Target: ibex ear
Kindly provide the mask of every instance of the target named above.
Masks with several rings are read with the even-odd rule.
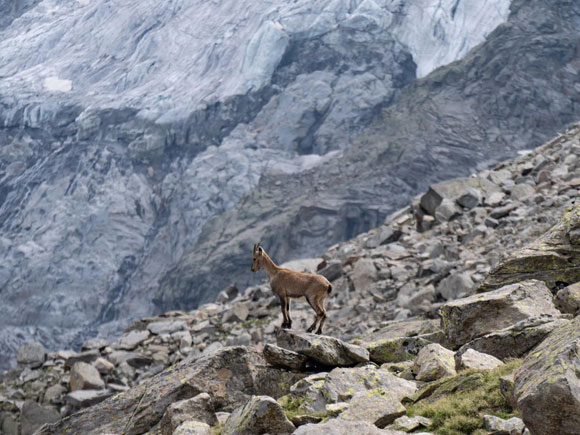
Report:
[[[259,245],[258,250],[259,255],[262,255],[263,254],[263,250],[261,246],[260,247]]]

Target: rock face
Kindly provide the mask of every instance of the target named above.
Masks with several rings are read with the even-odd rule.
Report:
[[[275,400],[267,396],[254,396],[242,407],[235,410],[228,419],[222,430],[222,434],[227,435],[248,435],[272,433],[281,434],[289,434],[294,432],[295,427],[286,417],[283,410]]]
[[[580,317],[570,323],[555,330],[535,349],[528,355],[520,369],[514,375],[515,387],[514,393],[517,400],[517,406],[521,413],[524,423],[533,435],[545,434],[549,435],[577,433],[580,422],[580,378],[578,374],[580,333]]]
[[[138,317],[173,308],[190,309],[212,299],[235,280],[241,289],[253,279],[247,271],[247,247],[260,240],[277,248],[271,253],[281,261],[318,254],[323,248],[383,223],[385,217],[432,183],[458,175],[468,176],[476,167],[539,144],[578,116],[575,75],[570,72],[576,57],[577,5],[564,2],[494,0],[486,3],[425,0],[413,2],[265,2],[195,2],[152,8],[138,1],[109,3],[102,0],[72,3],[58,0],[38,2],[30,0],[0,5],[2,37],[0,49],[2,156],[0,160],[1,284],[6,299],[0,308],[3,331],[0,355],[13,355],[22,341],[38,336],[59,338],[45,341],[48,347],[70,342],[90,325],[126,320],[120,312]],[[474,46],[475,51],[416,85],[409,84],[446,62],[461,58]],[[548,111],[545,94],[555,104]],[[17,297],[30,293],[25,305]],[[554,22],[560,22],[556,35],[551,28]],[[542,91],[528,89],[531,81]]]
[[[451,346],[456,348],[474,339],[494,331],[514,324],[519,321],[535,316],[546,315],[559,315],[558,311],[554,306],[552,300],[552,294],[542,281],[530,280],[516,284],[508,285],[497,290],[460,299],[443,305],[440,310],[442,322],[442,327]]]
[[[574,238],[573,234],[580,230],[580,204],[569,208],[559,224],[550,229],[547,233],[526,247],[511,254],[491,271],[482,286],[483,290],[500,287],[504,285],[528,279],[542,279],[551,289],[558,285],[564,285],[573,284],[580,281],[580,241]]]

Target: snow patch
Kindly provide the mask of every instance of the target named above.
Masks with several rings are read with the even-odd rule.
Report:
[[[43,85],[45,89],[51,92],[68,92],[72,90],[72,81],[67,79],[59,79],[58,77],[52,76],[53,77],[48,77],[44,79]]]

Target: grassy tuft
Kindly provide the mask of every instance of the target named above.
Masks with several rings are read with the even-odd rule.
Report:
[[[519,415],[511,408],[500,392],[499,383],[499,378],[514,372],[521,364],[522,360],[513,360],[493,370],[466,370],[455,378],[464,377],[470,374],[480,374],[481,382],[472,383],[458,391],[446,389],[444,383],[429,397],[407,407],[407,416],[413,416],[420,415],[432,419],[434,423],[427,429],[439,435],[451,435],[484,433],[482,420],[483,414],[489,414],[504,418],[508,418]],[[445,383],[454,383],[454,378],[449,378]]]

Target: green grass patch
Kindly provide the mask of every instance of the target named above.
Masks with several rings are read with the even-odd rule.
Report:
[[[482,419],[483,415],[488,414],[504,418],[519,416],[517,412],[510,407],[505,398],[500,394],[499,377],[513,373],[521,364],[522,360],[513,360],[493,370],[467,370],[456,376],[439,381],[430,396],[407,406],[407,416],[413,416],[420,415],[432,419],[434,423],[426,430],[442,435],[484,434]]]
[[[290,420],[294,417],[301,415],[307,415],[315,417],[319,417],[325,420],[328,416],[327,412],[321,413],[317,413],[309,412],[303,408],[303,406],[307,400],[303,397],[288,395],[286,395],[277,400],[282,407],[285,413],[286,417]]]

